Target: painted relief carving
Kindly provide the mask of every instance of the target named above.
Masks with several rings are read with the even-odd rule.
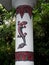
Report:
[[[22,43],[18,46],[18,50],[20,48],[24,48],[22,47],[26,46],[26,39],[25,38],[27,34],[26,32],[24,33],[23,34],[23,29],[26,28],[27,22],[25,21],[21,21],[23,22],[18,21],[18,31],[19,35],[16,37],[21,38],[23,39],[23,43]]]

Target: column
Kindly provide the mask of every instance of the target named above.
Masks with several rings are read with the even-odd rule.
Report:
[[[19,64],[24,65],[34,65],[34,51],[33,48],[34,50],[33,43],[33,28],[32,24],[33,26],[32,17],[33,19],[32,14],[32,8],[30,6],[26,5],[23,5],[16,8],[16,39],[15,52],[15,65],[21,65]]]
[[[32,11],[36,1],[34,0],[14,0],[12,1],[13,7],[17,8],[16,9],[16,35],[15,48],[15,65],[34,65],[34,50],[33,37],[33,20]]]

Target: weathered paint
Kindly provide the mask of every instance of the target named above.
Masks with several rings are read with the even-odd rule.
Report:
[[[26,64],[24,65],[27,65],[29,61],[29,65],[34,65],[34,53],[33,40],[33,28],[32,15],[32,8],[31,7],[27,5],[25,5],[17,7],[16,12],[17,16],[16,14],[16,40],[15,44],[16,42],[15,47],[15,62],[16,64],[14,65],[20,65],[20,62],[22,65]]]

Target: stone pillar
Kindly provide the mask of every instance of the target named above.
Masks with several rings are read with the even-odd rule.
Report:
[[[33,38],[33,21],[32,10],[34,6],[36,1],[34,0],[14,0],[12,1],[13,7],[17,8],[16,9],[16,35],[15,48],[15,65],[34,65],[34,51]]]

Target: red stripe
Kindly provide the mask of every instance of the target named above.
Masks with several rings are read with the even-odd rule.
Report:
[[[32,8],[30,6],[26,5],[22,5],[22,6],[17,7],[16,12],[16,14],[20,14],[21,16],[22,18],[24,14],[24,13],[28,13],[31,19],[32,13]]]
[[[34,52],[15,52],[15,61],[34,61]]]

